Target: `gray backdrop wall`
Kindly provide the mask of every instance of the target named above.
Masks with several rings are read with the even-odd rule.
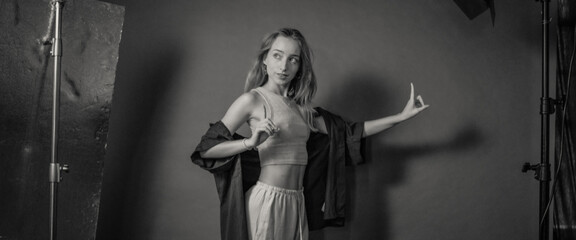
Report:
[[[283,26],[296,27],[304,33],[315,53],[314,64],[320,87],[314,103],[357,122],[400,112],[408,98],[410,81],[431,107],[416,118],[371,138],[368,144],[368,164],[349,169],[350,191],[349,220],[346,226],[312,233],[313,239],[538,239],[538,185],[531,174],[521,174],[520,169],[524,161],[537,162],[539,158],[540,38],[540,5],[535,1],[513,0],[496,2],[496,23],[493,28],[488,11],[470,22],[452,0],[308,1],[304,0],[284,1],[258,0],[236,1],[195,1],[109,0],[125,7],[126,14],[115,88],[98,231],[98,239],[219,239],[219,206],[213,176],[189,162],[189,155],[210,123],[219,120],[233,100],[242,93],[244,79],[264,35]]]

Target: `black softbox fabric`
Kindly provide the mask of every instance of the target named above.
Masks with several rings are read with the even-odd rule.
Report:
[[[574,53],[576,44],[574,33],[575,33],[576,11],[576,2],[569,0],[558,0],[558,52],[557,56],[558,60],[557,68],[557,99],[564,100],[556,113],[556,121],[555,182],[553,192],[554,205],[553,212],[553,235],[555,240],[576,240],[576,155],[574,137],[576,137],[576,94]]]

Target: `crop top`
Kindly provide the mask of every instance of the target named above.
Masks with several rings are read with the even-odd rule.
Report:
[[[258,93],[265,100],[265,116],[274,122],[274,123],[280,130],[273,135],[257,147],[260,159],[260,166],[273,165],[307,165],[308,154],[307,153],[306,145],[310,132],[309,128],[301,114],[296,103],[292,100],[274,93],[262,87],[259,87],[252,90]]]

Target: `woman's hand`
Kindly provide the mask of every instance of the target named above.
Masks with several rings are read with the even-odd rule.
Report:
[[[405,120],[409,119],[415,116],[422,111],[429,107],[429,105],[425,105],[422,97],[419,94],[415,99],[414,94],[414,87],[412,83],[411,84],[411,89],[410,98],[407,103],[404,109],[400,114],[401,118]]]
[[[248,140],[247,138],[246,143],[247,147],[251,148],[255,148],[264,142],[271,136],[275,134],[280,130],[270,119],[266,118],[254,124],[256,125],[252,129],[252,135]]]

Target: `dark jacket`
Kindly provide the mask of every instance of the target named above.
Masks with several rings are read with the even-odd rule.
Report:
[[[365,125],[361,122],[347,122],[340,117],[318,107],[317,112],[323,117],[326,124],[327,134],[317,133],[312,132],[307,143],[308,161],[304,178],[304,193],[309,229],[314,230],[320,229],[326,226],[343,226],[345,217],[346,183],[345,165],[363,163],[362,150],[362,135]],[[237,139],[244,138],[237,134],[232,135],[223,123],[219,121],[211,125],[191,156],[192,162],[214,174],[220,203],[221,233],[223,240],[244,240],[248,239],[244,200],[244,194],[258,179],[260,172],[260,164],[257,151],[248,151],[230,157],[219,159],[205,159],[200,157],[200,152],[205,151],[222,142]]]

